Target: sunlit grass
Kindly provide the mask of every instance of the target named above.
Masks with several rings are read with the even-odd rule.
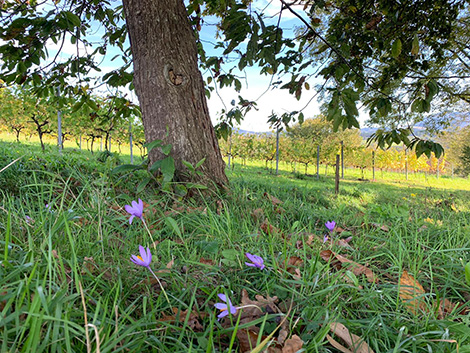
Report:
[[[219,302],[218,293],[228,293],[234,305],[238,305],[244,289],[253,301],[256,295],[278,297],[278,306],[285,315],[290,307],[287,334],[300,336],[306,352],[336,352],[326,338],[329,322],[341,321],[355,334],[363,338],[375,352],[457,352],[470,352],[469,286],[465,283],[463,267],[470,259],[470,196],[467,179],[452,178],[400,180],[392,174],[386,181],[358,181],[357,171],[347,169],[338,195],[334,195],[334,181],[331,174],[319,178],[293,174],[285,168],[278,177],[265,170],[263,162],[227,171],[231,182],[229,192],[222,196],[209,195],[184,199],[149,188],[139,195],[134,192],[142,175],[115,176],[110,173],[117,160],[97,161],[98,154],[67,150],[60,156],[51,146],[45,154],[27,144],[0,143],[0,167],[21,156],[21,160],[0,174],[0,338],[2,352],[70,352],[99,351],[220,352],[236,351],[240,344],[235,332],[254,324],[217,321],[214,303]],[[404,269],[421,283],[426,292],[423,299],[427,309],[416,315],[409,311],[399,296],[398,282]],[[371,269],[379,279],[377,283],[369,283],[365,276],[351,274],[346,267],[338,271],[320,256],[322,250],[331,250]],[[153,255],[151,266],[165,288],[170,304],[147,270],[130,262],[130,254],[137,254],[139,245],[149,246]],[[147,203],[144,216],[155,242],[156,251],[142,222],[137,217],[130,226],[123,206],[139,198]],[[349,249],[334,243],[323,244],[324,222],[336,220],[338,232],[333,241],[352,237]],[[269,312],[254,321],[266,336],[275,329],[281,317]],[[441,318],[433,303],[445,299],[462,305]],[[245,251],[263,257],[266,268],[262,271],[245,265]],[[275,196],[283,203],[277,206],[268,197]],[[299,259],[291,267],[287,265],[294,257]]]

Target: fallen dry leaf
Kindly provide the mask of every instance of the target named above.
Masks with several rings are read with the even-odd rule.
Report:
[[[288,335],[286,330],[282,330],[279,334],[278,338],[272,341],[270,346],[263,350],[263,352],[268,353],[295,353],[300,350],[303,346],[303,342],[298,335],[294,335],[289,339],[285,340],[284,335]],[[259,332],[249,329],[242,329],[237,331],[237,337],[239,341],[240,347],[240,352],[251,352],[256,346],[257,342],[259,338]],[[263,335],[260,340],[260,342],[267,338],[269,336]]]
[[[291,256],[288,260],[286,265],[285,266],[286,271],[292,274],[295,279],[301,279],[301,273],[299,267],[303,266],[304,260],[299,257],[295,256]]]
[[[255,295],[255,300],[251,300],[248,295],[248,292],[243,288],[241,298],[241,302],[242,306],[249,306],[243,309],[242,316],[240,323],[247,323],[255,320],[263,316],[267,313],[271,314],[276,313],[282,313],[276,305],[278,300],[277,296],[264,298],[262,295]]]
[[[409,311],[416,315],[418,314],[420,310],[424,312],[429,312],[428,308],[424,300],[425,291],[421,284],[404,269],[400,281],[399,294],[400,298],[404,301],[406,306]]]
[[[265,234],[270,235],[275,235],[277,234],[282,235],[282,232],[277,228],[269,224],[268,220],[266,218],[260,226],[261,229]]]
[[[389,230],[388,226],[384,225],[382,225],[375,223],[370,223],[371,226],[377,229],[379,229],[385,232],[389,232]]]
[[[443,319],[454,310],[455,307],[459,305],[454,303],[447,299],[445,299],[440,301],[438,313],[438,318],[442,320]]]
[[[289,335],[287,315],[284,318],[278,326],[276,330],[260,337],[260,327],[253,325],[237,331],[237,337],[239,341],[240,348],[240,352],[250,352],[255,348],[258,341],[263,342],[264,340],[271,341],[269,346],[263,348],[263,352],[270,353],[296,352],[299,348],[293,351],[297,347],[302,347],[297,336],[293,335],[290,340],[285,340]],[[278,301],[278,297],[265,297],[261,295],[255,295],[255,300],[250,299],[247,291],[243,288],[240,303],[242,308],[237,315],[241,315],[239,322],[240,325],[248,324],[268,314],[281,314],[283,313],[276,304]],[[223,327],[232,327],[233,324],[226,317],[222,323]],[[280,330],[277,338],[272,337],[279,328]],[[286,314],[288,315],[292,306],[292,302],[289,308]]]
[[[213,260],[211,259],[206,259],[202,257],[201,257],[199,261],[201,263],[205,265],[207,265],[214,266],[215,264]]]
[[[84,261],[82,266],[81,273],[82,275],[88,273],[92,274],[92,275],[96,273],[98,269],[93,257],[84,257]]]
[[[282,204],[283,202],[277,198],[265,192],[264,194],[264,198],[265,197],[269,200],[270,200],[273,206],[278,206]]]
[[[174,263],[174,258],[172,258],[172,259],[166,266],[167,269],[171,269],[173,267]]]
[[[315,240],[320,241],[322,241],[314,234],[310,234],[307,239],[306,242],[307,245],[310,246],[312,245]]]
[[[298,267],[302,266],[304,262],[303,259],[297,256],[292,256],[288,259],[286,267],[291,266]]]
[[[219,216],[223,211],[225,208],[225,207],[222,201],[221,200],[217,200],[216,202],[217,206],[217,210],[216,211]]]
[[[324,261],[330,261],[332,265],[337,269],[346,268],[352,272],[357,276],[363,274],[367,277],[368,282],[375,283],[378,281],[377,276],[368,267],[359,264],[349,259],[330,250],[325,250],[320,252],[320,255]],[[348,264],[345,267],[344,264]]]
[[[5,308],[7,301],[5,298],[4,300],[0,300],[0,313]],[[3,292],[0,292],[0,298],[3,297],[4,297],[9,293],[5,291],[1,291]]]
[[[264,221],[265,217],[263,209],[259,208],[254,210],[253,210],[251,214],[252,217],[255,222]]]
[[[249,329],[241,329],[237,331],[236,335],[239,342],[240,350],[238,350],[242,353],[248,353],[252,351],[256,346],[259,337],[259,333]],[[274,341],[267,348],[262,350],[265,353],[281,353],[283,352],[278,344]],[[268,336],[262,336],[259,341],[262,342]]]
[[[334,241],[333,244],[334,245],[348,249],[352,249],[352,248],[349,244],[349,243],[352,239],[352,237],[347,237],[349,238],[339,239]]]
[[[314,234],[305,232],[303,233],[299,233],[302,239],[296,241],[295,245],[297,249],[302,249],[304,245],[311,246],[314,242],[316,247],[320,247],[323,242],[323,238],[320,239],[320,237]],[[290,234],[289,233],[288,238],[290,238],[294,236],[294,234]]]
[[[199,319],[203,319],[209,314],[205,313],[199,313],[192,311],[189,315],[187,322],[188,327],[190,327],[193,331],[198,332],[203,332],[204,330],[202,325]],[[181,323],[185,322],[188,314],[188,310],[181,311],[177,308],[173,307],[172,310],[175,315],[164,315],[159,321],[165,321],[174,322],[178,321]]]
[[[301,279],[301,273],[299,267],[303,266],[304,260],[297,256],[291,256],[291,257],[287,259],[282,263],[278,264],[280,268],[284,268],[288,273],[292,274],[294,278],[299,279]]]
[[[282,349],[282,353],[294,353],[298,351],[302,348],[303,344],[303,342],[298,335],[293,335],[290,339],[286,340],[283,348]]]
[[[250,352],[256,347],[258,339],[258,333],[248,329],[239,329],[236,334],[237,338],[239,342],[240,350],[241,353],[246,353]]]
[[[282,327],[278,335],[278,336],[277,340],[280,345],[284,345],[283,344],[287,338],[289,334],[288,330],[287,325],[283,325],[286,327]]]
[[[332,338],[331,336],[327,335],[327,339],[330,343],[334,347],[344,353],[375,353],[362,338],[354,334],[349,332],[348,328],[342,324],[338,322],[333,322],[329,324],[330,331],[334,333],[338,337],[349,347],[347,348],[345,347]]]

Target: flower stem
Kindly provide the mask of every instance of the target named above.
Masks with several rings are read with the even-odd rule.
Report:
[[[156,250],[156,245],[154,239],[153,241],[153,237],[147,225],[147,223],[146,223],[144,218],[142,218],[142,221],[149,235],[152,242],[152,244],[155,250]]]
[[[150,267],[147,267],[157,281],[167,301],[169,305],[171,305],[167,294],[162,285],[159,279]]]

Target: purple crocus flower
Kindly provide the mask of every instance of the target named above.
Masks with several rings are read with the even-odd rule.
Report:
[[[138,256],[132,255],[130,259],[134,264],[145,267],[149,268],[152,258],[152,256],[149,248],[145,249],[143,246],[139,245],[139,248],[140,256]]]
[[[331,232],[335,229],[336,224],[335,221],[329,221],[325,223],[325,227]]]
[[[251,261],[251,263],[247,262],[245,262],[246,265],[252,267],[256,267],[262,270],[265,268],[264,261],[264,259],[259,256],[253,255],[249,253],[245,253],[246,257]]]
[[[235,315],[237,311],[237,308],[233,306],[229,298],[227,298],[225,294],[218,294],[218,297],[225,303],[218,303],[214,304],[215,308],[216,308],[221,311],[217,317],[220,319],[228,315],[229,315],[229,310],[232,315]]]
[[[329,236],[328,235],[324,235],[323,242],[324,243],[325,243],[329,240]]]
[[[131,216],[129,219],[129,224],[132,224],[134,217],[137,217],[143,220],[143,201],[139,198],[137,203],[136,201],[132,201],[132,206],[128,205],[125,205],[125,209]]]

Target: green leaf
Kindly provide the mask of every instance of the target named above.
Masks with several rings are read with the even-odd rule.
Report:
[[[26,66],[23,61],[19,61],[17,67],[17,71],[18,73],[22,73],[26,72],[27,69]]]
[[[346,95],[342,95],[344,108],[347,116],[350,117],[354,117],[359,115],[355,102],[355,101],[352,100],[350,96],[345,94]]]
[[[468,262],[465,267],[465,278],[468,285],[470,286],[470,262]]]
[[[138,184],[136,189],[136,193],[141,193],[152,179],[150,177],[146,177]]]
[[[174,176],[175,172],[175,166],[174,159],[170,156],[167,157],[161,161],[161,165],[160,169],[162,173],[164,178],[164,182],[168,182],[172,180]]]
[[[199,241],[195,242],[195,244],[198,248],[202,250],[213,254],[217,254],[218,252],[219,246],[219,242],[217,241],[209,241],[201,240],[203,241]]]
[[[180,228],[175,220],[171,217],[166,217],[165,222],[169,225],[178,236],[182,237],[182,233],[180,229]]]
[[[424,111],[423,107],[422,100],[418,98],[412,103],[411,107],[411,111],[419,113],[422,113]]]
[[[222,250],[222,256],[227,259],[230,260],[237,260],[238,256],[239,256],[239,252],[236,250],[232,249]]]
[[[424,112],[430,112],[431,106],[429,101],[427,100],[421,100],[421,102],[422,108]]]
[[[415,34],[413,39],[412,44],[411,54],[414,55],[418,55],[419,51],[419,40],[417,34]]]
[[[335,132],[338,131],[339,127],[342,123],[344,119],[344,116],[340,113],[336,115],[333,122],[333,129]]]
[[[238,263],[235,261],[228,259],[225,258],[221,259],[221,262],[226,266],[231,268],[235,268],[238,267]]]
[[[162,160],[158,160],[156,161],[150,166],[149,171],[153,173],[158,171],[161,167]]]
[[[126,172],[138,170],[143,169],[143,167],[144,166],[140,165],[125,164],[123,165],[118,166],[111,171],[111,174],[123,173]]]
[[[397,58],[398,58],[401,52],[402,48],[402,43],[400,39],[397,39],[393,42],[392,47],[392,52],[391,50],[392,57]]]
[[[155,148],[161,147],[163,141],[159,139],[157,139],[153,141],[148,143],[144,144],[144,146],[149,152]]]
[[[207,190],[208,188],[209,187],[200,184],[194,183],[187,183],[185,184],[188,189],[192,189]]]
[[[194,168],[195,169],[199,168],[205,161],[206,159],[205,157],[198,162],[197,163]]]
[[[166,144],[168,145],[163,145],[161,148],[162,153],[166,155],[167,157],[170,153],[172,148],[172,144]]]
[[[92,109],[96,111],[100,109],[98,107],[96,103],[96,102],[91,99],[88,99],[86,102],[88,106]]]
[[[175,194],[179,196],[179,197],[183,197],[187,195],[188,191],[188,187],[184,186],[186,185],[179,184],[175,184],[174,187]]]
[[[436,81],[434,80],[430,80],[426,85],[427,89],[426,96],[426,101],[430,102],[433,98],[439,91],[439,87]]]
[[[81,21],[79,17],[73,13],[69,11],[65,11],[62,13],[66,16],[64,17],[74,25],[72,26],[78,27],[81,25]]]
[[[191,163],[188,162],[183,160],[182,162],[184,166],[186,166],[191,172],[195,172],[195,168],[193,167]]]

